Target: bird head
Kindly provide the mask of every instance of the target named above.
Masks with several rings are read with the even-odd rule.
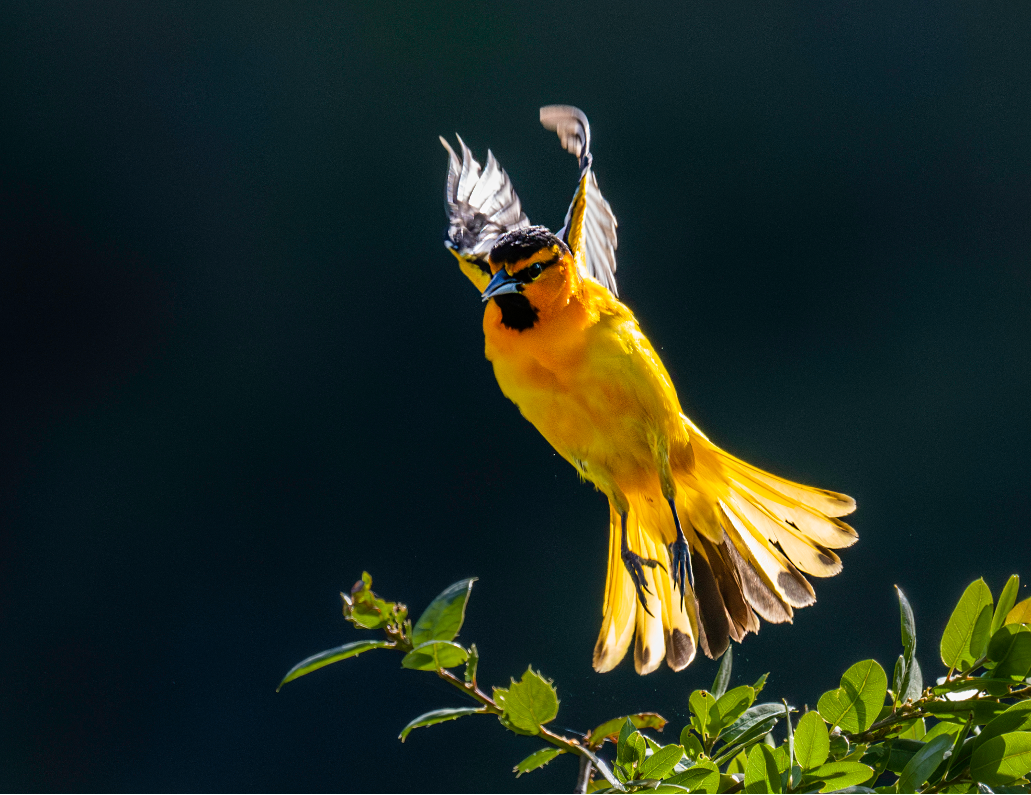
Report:
[[[571,293],[576,270],[569,248],[563,241],[544,227],[529,227],[510,232],[500,236],[491,249],[487,259],[493,276],[481,295],[484,302],[494,299],[502,312],[502,324],[522,332],[536,324],[542,313],[547,314],[558,304],[566,304]]]

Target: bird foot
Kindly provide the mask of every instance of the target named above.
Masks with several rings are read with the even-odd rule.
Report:
[[[658,561],[644,558],[624,548],[621,554],[622,560],[634,584],[639,600],[647,615],[653,615],[648,609],[644,593],[652,593],[645,584],[643,566],[653,568],[657,566],[665,571],[665,567]]]
[[[673,572],[672,577],[674,588],[679,590],[681,594],[682,607],[683,607],[686,594],[686,582],[694,589],[694,578],[690,550],[685,538],[681,538],[669,545],[669,556]]]

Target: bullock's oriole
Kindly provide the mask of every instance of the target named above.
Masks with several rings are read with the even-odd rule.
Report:
[[[617,299],[615,279],[616,222],[608,202],[602,197],[593,171],[588,120],[580,110],[565,105],[541,108],[541,124],[557,132],[564,147],[579,158],[580,181],[559,234],[529,224],[509,179],[490,152],[483,170],[460,138],[461,159],[442,137],[449,154],[446,200],[450,221],[447,244],[487,304],[483,322],[487,355],[502,391],[570,464],[608,497],[610,508],[609,557],[602,626],[592,659],[596,671],[609,671],[623,659],[636,630],[635,667],[639,674],[650,673],[665,659],[675,671],[689,665],[699,647],[713,659],[759,626],[758,615],[770,622],[790,621],[794,610],[814,603],[814,591],[801,572],[822,578],[839,573],[842,564],[832,549],[847,547],[858,539],[854,530],[838,518],[854,511],[855,501],[847,496],[786,481],[738,460],[712,443],[684,414],[667,371],[630,310]]]

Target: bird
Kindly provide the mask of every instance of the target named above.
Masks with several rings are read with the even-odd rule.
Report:
[[[556,232],[529,223],[509,176],[489,150],[483,168],[461,138],[456,136],[461,156],[441,137],[448,156],[445,203],[449,221],[445,244],[482,297],[485,352],[501,390],[577,473],[609,499],[608,561],[600,630],[592,658],[595,671],[608,672],[622,662],[633,640],[635,670],[642,675],[655,671],[663,660],[676,672],[688,667],[699,649],[712,660],[720,657],[731,643],[759,630],[760,618],[771,623],[791,622],[795,610],[815,603],[815,593],[805,575],[828,578],[841,572],[841,560],[833,550],[851,546],[859,535],[840,518],[854,512],[855,501],[846,495],[785,480],[740,460],[716,445],[685,415],[668,371],[631,310],[619,300],[616,279],[617,222],[600,190],[593,166],[589,120],[580,109],[565,104],[541,107],[540,121],[578,161],[580,177],[562,227]]]

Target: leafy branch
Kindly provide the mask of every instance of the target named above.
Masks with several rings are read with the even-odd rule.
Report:
[[[412,730],[475,714],[493,715],[507,731],[539,737],[547,744],[514,766],[517,776],[538,769],[564,753],[580,757],[576,792],[806,793],[811,792],[1031,792],[1031,658],[1031,598],[1016,604],[1020,578],[1011,576],[996,603],[983,579],[969,585],[953,612],[940,643],[940,659],[948,672],[928,687],[916,658],[917,640],[913,610],[899,588],[902,652],[895,664],[890,685],[884,669],[874,659],[858,662],[843,673],[838,687],[821,695],[814,711],[799,712],[785,702],[756,702],[766,683],[766,674],[753,684],[731,687],[732,652],[725,653],[711,690],[696,690],[689,696],[690,718],[675,744],[661,745],[645,731],[662,731],[667,721],[655,712],[616,717],[581,735],[567,736],[546,727],[558,715],[559,701],[555,684],[530,668],[518,680],[484,693],[477,683],[478,652],[475,643],[466,648],[456,641],[475,578],[455,582],[432,601],[413,626],[405,605],[383,600],[371,590],[372,578],[365,572],[348,594],[342,594],[344,618],[357,628],[383,631],[383,640],[358,640],[307,658],[289,671],[279,686],[327,665],[379,648],[403,652],[402,667],[433,672],[476,705],[433,710],[412,720],[400,733],[402,743]],[[777,743],[772,731],[783,720],[785,738]]]

